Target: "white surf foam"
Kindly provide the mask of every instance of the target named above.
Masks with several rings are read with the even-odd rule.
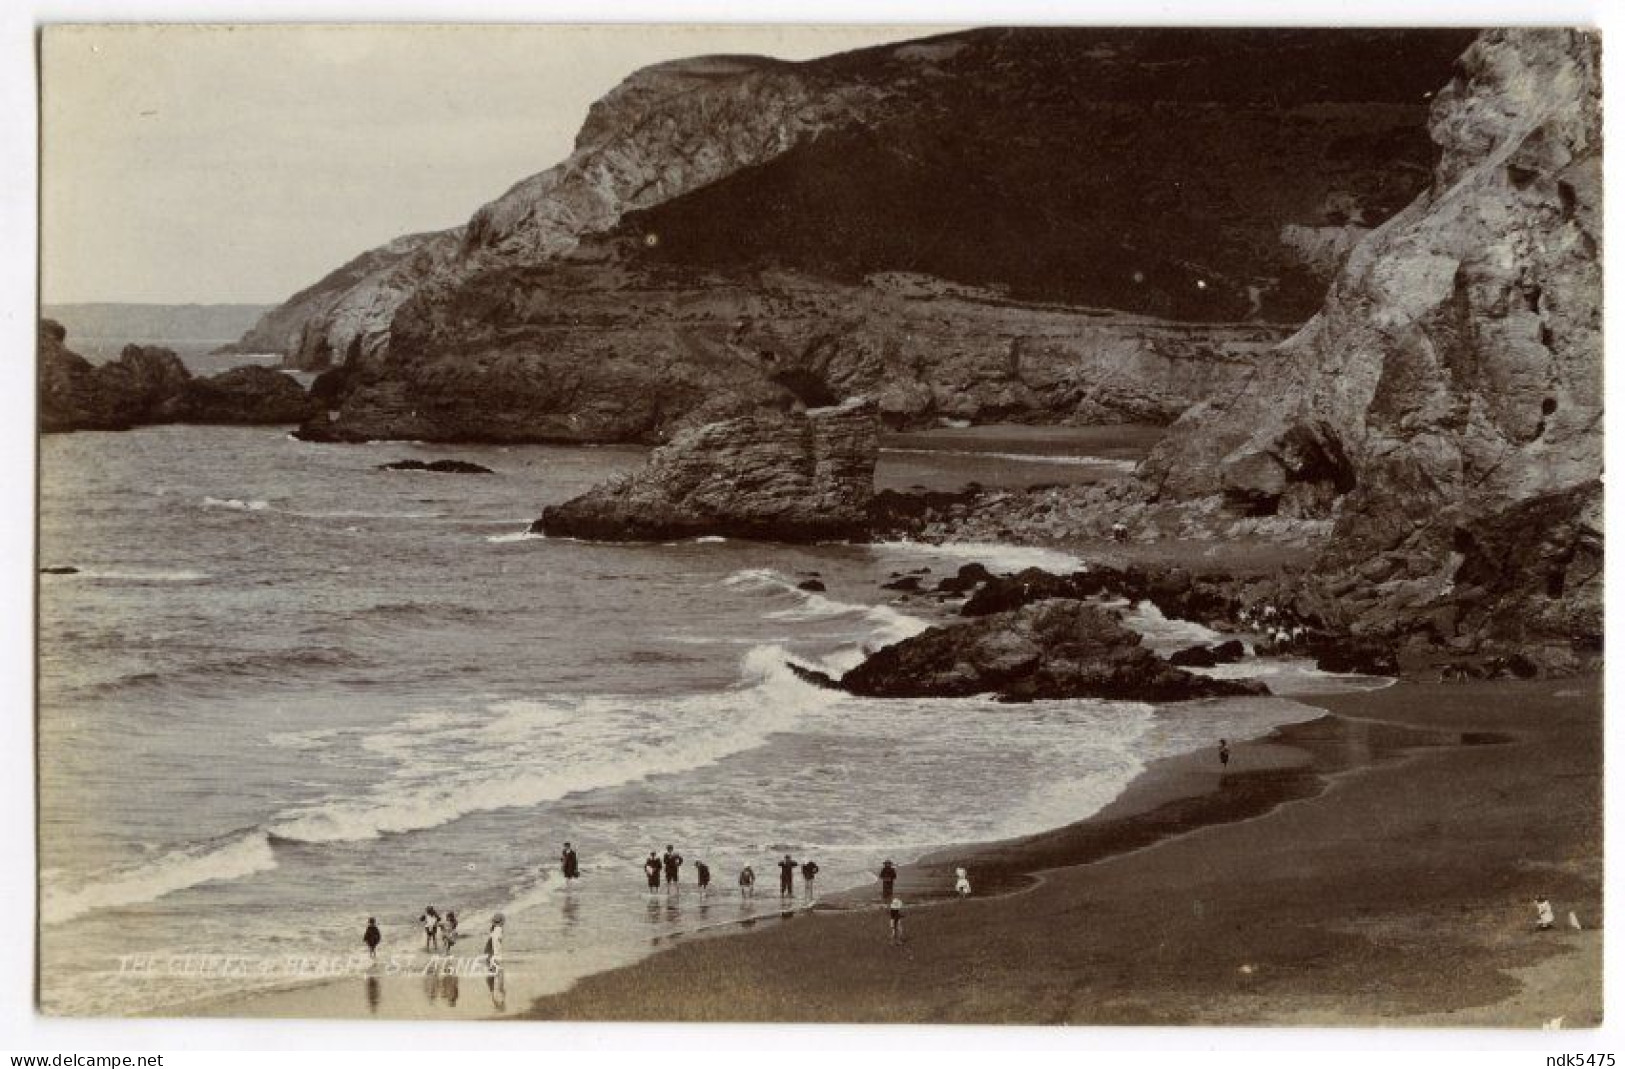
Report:
[[[745,654],[742,685],[719,694],[692,695],[665,703],[657,710],[637,697],[597,696],[507,701],[471,713],[435,712],[416,714],[362,740],[363,749],[391,760],[395,768],[383,781],[360,795],[329,799],[286,812],[270,825],[272,836],[311,844],[356,841],[438,827],[473,813],[539,805],[582,792],[625,786],[659,776],[688,772],[763,744],[769,736],[790,726],[803,709],[839,697],[800,681],[786,666],[787,653],[780,647],[763,646]]]
[[[538,540],[546,540],[544,535],[525,530],[494,535],[485,537],[486,543],[501,544]]]
[[[215,508],[239,511],[262,511],[269,508],[269,501],[257,499],[248,500],[235,498],[221,499],[206,495],[202,503],[204,508]]]
[[[1073,572],[1087,567],[1082,559],[1064,551],[1043,547],[1009,545],[994,543],[948,543],[938,544],[904,541],[873,543],[869,548],[874,553],[932,557],[964,563],[979,562],[995,573],[1011,573],[1034,567],[1058,573]]]
[[[56,579],[77,579],[150,583],[159,582],[202,582],[211,578],[206,573],[188,570],[111,569],[83,569],[71,574],[55,574],[47,573],[45,577]]]
[[[61,924],[91,912],[150,902],[171,893],[212,881],[237,879],[277,867],[266,833],[256,830],[221,845],[216,841],[169,853],[154,861],[101,874],[72,889],[57,889],[47,883],[42,890],[41,919],[47,925]]]
[[[804,622],[828,619],[847,618],[867,625],[868,631],[849,648],[833,653],[825,666],[846,668],[854,665],[850,655],[855,653],[859,661],[865,652],[898,642],[921,632],[930,626],[926,620],[904,613],[889,605],[872,605],[840,601],[823,593],[803,590],[790,578],[772,569],[758,568],[736,572],[722,582],[728,586],[792,597],[798,603],[764,613],[765,618],[782,622]]]

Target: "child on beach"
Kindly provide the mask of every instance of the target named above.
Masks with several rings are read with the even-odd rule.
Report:
[[[451,952],[455,943],[459,938],[457,930],[458,922],[455,912],[449,910],[440,925],[442,945],[442,952],[448,956]]]
[[[742,868],[738,878],[741,900],[754,898],[754,887],[755,877],[753,869],[749,864]]]
[[[1537,916],[1537,930],[1546,931],[1552,930],[1555,923],[1555,916],[1551,905],[1547,897],[1543,895],[1535,899],[1534,903]]]
[[[702,898],[708,896],[710,879],[710,871],[708,866],[702,861],[696,861],[696,865],[695,869],[696,873],[699,892]]]
[[[820,868],[814,860],[809,860],[801,865],[801,871],[804,883],[804,897],[810,901],[814,896],[814,880]]]
[[[433,952],[438,950],[438,934],[440,926],[440,917],[435,907],[429,906],[420,918],[426,937],[426,951]]]
[[[651,851],[643,867],[646,875],[649,893],[653,894],[659,892],[662,869],[662,863],[654,851]]]
[[[903,942],[902,918],[903,914],[903,901],[899,898],[893,898],[889,904],[890,934],[891,943],[897,945]]]
[[[956,870],[956,877],[955,890],[960,898],[966,898],[970,896],[971,892],[971,886],[968,877],[967,869],[959,866]]]
[[[369,917],[362,941],[367,946],[370,959],[376,960],[377,947],[381,941],[381,932],[377,926],[375,918]]]
[[[882,885],[882,899],[884,903],[890,901],[897,876],[897,872],[891,860],[886,859],[879,874]]]
[[[1218,755],[1222,767],[1227,767],[1230,759],[1230,749],[1226,739],[1221,738],[1219,745]]]

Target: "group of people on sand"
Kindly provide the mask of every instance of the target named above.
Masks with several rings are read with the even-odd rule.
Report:
[[[1260,632],[1264,637],[1264,641],[1258,644],[1257,653],[1286,653],[1298,650],[1310,635],[1314,622],[1297,614],[1289,608],[1277,606],[1269,602],[1246,606],[1237,615],[1238,622],[1245,627]]]
[[[456,913],[448,909],[443,917],[435,906],[427,906],[418,922],[425,934],[425,950],[431,954],[450,955],[455,944],[462,938]],[[487,933],[482,955],[492,970],[501,970],[505,923],[504,913],[498,912],[493,914]],[[369,917],[362,938],[371,959],[376,960],[378,948],[382,942],[382,934],[375,917]]]
[[[685,858],[669,843],[663,855],[651,850],[643,865],[649,893],[678,894]],[[449,956],[462,937],[456,912],[448,909],[443,916],[432,904],[419,917],[428,953]],[[801,876],[803,897],[808,901],[814,900],[814,884],[821,867],[813,860],[798,861],[788,852],[777,864],[780,872],[780,899],[794,898],[796,874]],[[891,942],[902,943],[903,900],[894,893],[898,874],[895,864],[888,858],[879,871],[882,903],[889,913]],[[501,970],[505,929],[505,915],[499,911],[492,916],[482,954],[492,972]],[[580,859],[572,844],[566,841],[560,855],[560,870],[568,886],[581,876]],[[737,877],[741,902],[754,899],[756,876],[752,865],[745,864]],[[375,918],[369,916],[363,938],[370,957],[375,960],[383,936]],[[702,898],[710,895],[711,871],[705,861],[694,861],[696,884]],[[957,898],[968,898],[972,892],[967,868],[956,867],[954,888]]]
[[[649,894],[658,894],[663,888],[666,894],[679,894],[684,857],[669,843],[663,855],[651,850],[643,865]],[[803,895],[809,901],[814,898],[814,885],[820,867],[812,858],[799,863],[787,853],[777,864],[780,871],[780,898],[794,897],[794,881],[798,871],[802,879]],[[756,872],[748,862],[739,872],[737,882],[741,902],[755,898]],[[694,867],[696,886],[702,898],[711,894],[711,868],[702,860],[695,860]]]
[[[433,906],[428,906],[419,921],[425,932],[426,950],[432,953],[437,952],[449,956],[456,943],[460,940],[459,923],[455,912],[448,910],[443,918]],[[504,913],[498,912],[493,914],[482,953],[493,969],[501,968],[505,921]]]

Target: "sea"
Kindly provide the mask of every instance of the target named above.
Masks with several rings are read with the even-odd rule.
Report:
[[[679,935],[779,912],[776,858],[816,859],[823,889],[863,887],[886,858],[902,863],[947,846],[1019,836],[1081,820],[1110,802],[1149,761],[1320,715],[1305,697],[1382,682],[1325,675],[1290,659],[1250,662],[1280,696],[1165,705],[1081,700],[1012,705],[980,700],[863,700],[807,685],[789,664],[838,670],[951,614],[955,606],[880,588],[899,572],[941,577],[974,560],[996,571],[1088,564],[1063,550],[993,545],[774,545],[709,537],[666,544],[593,544],[526,533],[540,511],[642,461],[640,448],[308,444],[281,427],[162,427],[46,436],[41,443],[40,566],[79,569],[39,577],[40,1004],[50,1014],[186,1013],[223,998],[314,981],[298,964],[353,969],[366,919],[376,916],[389,954],[425,959],[418,919],[428,905],[457,912],[473,955],[494,913],[505,914],[507,969],[553,991]],[[1066,436],[1017,430],[893,443],[881,457],[882,481],[948,483],[965,468],[1015,484],[1122,476],[1124,447],[1069,453]],[[712,870],[716,894],[647,895],[641,861],[669,845]],[[1129,619],[1157,649],[1172,650],[1212,634],[1142,606]],[[486,464],[490,476],[379,470],[389,460],[444,457]],[[583,877],[567,889],[556,861],[566,839],[579,850]],[[250,361],[181,350],[199,372]],[[758,875],[758,898],[740,901],[735,876],[748,863]],[[434,984],[413,1014],[467,1012],[436,1002]],[[482,1002],[486,1014],[525,1008]]]

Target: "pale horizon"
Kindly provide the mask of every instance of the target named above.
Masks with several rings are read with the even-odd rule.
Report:
[[[41,303],[46,304],[120,303],[276,305],[364,251],[404,234],[455,227],[518,181],[566,159],[589,106],[638,68],[695,54],[738,53],[801,60],[944,31],[935,26],[183,26],[71,25],[45,28],[41,48]]]

